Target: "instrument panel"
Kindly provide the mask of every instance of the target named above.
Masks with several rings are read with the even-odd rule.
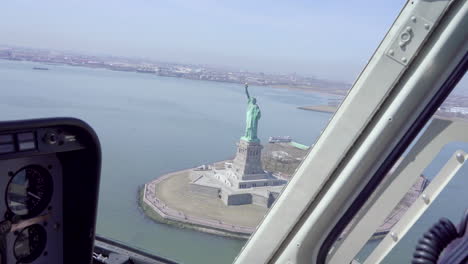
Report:
[[[0,122],[0,191],[4,200],[0,203],[0,263],[14,264],[29,263],[39,264],[82,263],[91,263],[95,231],[100,171],[100,146],[94,131],[85,123],[79,120],[70,118],[47,119]]]
[[[2,249],[2,263],[61,263],[60,247],[63,243],[63,235],[61,227],[63,222],[62,199],[62,172],[61,165],[55,154],[0,161],[0,185],[5,196],[5,202],[0,204],[0,214],[2,218],[0,224]]]

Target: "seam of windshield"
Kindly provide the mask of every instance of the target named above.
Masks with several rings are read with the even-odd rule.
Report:
[[[349,222],[351,221],[380,183],[396,161],[404,152],[435,112],[437,109],[448,96],[467,71],[468,65],[468,53],[466,53],[461,61],[440,88],[400,141],[367,184],[331,231],[322,244],[322,245],[317,256],[317,263],[325,263],[329,251],[338,237],[343,231]]]

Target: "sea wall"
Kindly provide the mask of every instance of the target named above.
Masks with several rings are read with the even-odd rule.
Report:
[[[144,185],[143,189],[142,202],[158,215],[161,219],[173,222],[187,224],[192,226],[200,231],[224,235],[233,235],[237,237],[245,237],[251,234],[256,228],[237,225],[209,219],[186,215],[181,211],[171,208],[168,206],[156,196],[155,189],[155,185],[179,172],[174,173],[165,175],[149,183]]]

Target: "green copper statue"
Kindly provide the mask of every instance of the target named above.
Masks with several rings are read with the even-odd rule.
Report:
[[[258,140],[257,134],[258,122],[261,116],[261,112],[259,107],[256,103],[256,98],[252,97],[250,97],[248,90],[248,84],[246,84],[245,87],[245,91],[248,101],[248,105],[246,115],[246,128],[245,135],[240,139],[250,142],[260,142],[259,138]]]

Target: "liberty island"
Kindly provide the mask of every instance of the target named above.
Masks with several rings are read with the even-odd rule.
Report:
[[[295,142],[277,142],[266,144],[266,152],[258,137],[258,126],[261,114],[256,98],[250,96],[247,83],[245,89],[247,104],[245,132],[237,144],[237,149],[234,159],[207,164],[194,168],[167,174],[159,177],[145,185],[140,195],[140,206],[149,217],[156,221],[179,226],[192,228],[201,231],[221,235],[243,238],[250,236],[279,195],[282,190],[299,164],[306,155],[308,149]],[[413,186],[391,215],[404,213],[428,184],[427,179],[421,175]],[[376,239],[385,235],[400,217],[388,217],[371,238]]]
[[[192,169],[176,172],[162,176],[144,186],[142,198],[142,206],[155,212],[167,222],[172,221],[186,223],[198,226],[210,227],[201,231],[222,234],[226,234],[243,237],[252,233],[255,227],[263,217],[267,210],[273,203],[288,180],[278,171],[266,171],[262,163],[262,151],[263,147],[258,136],[258,124],[261,117],[261,111],[256,99],[250,96],[247,83],[245,89],[247,104],[245,132],[237,144],[237,151],[234,159],[201,166]],[[287,151],[295,147],[285,144],[281,146]],[[305,151],[303,150],[300,160],[305,156]]]

